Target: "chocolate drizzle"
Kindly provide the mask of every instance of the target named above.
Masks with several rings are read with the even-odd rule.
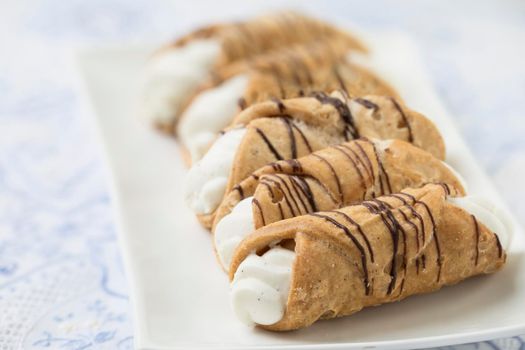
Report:
[[[289,159],[284,161],[289,165],[290,166],[291,166],[293,172],[296,173],[302,173],[303,171],[301,163],[296,159]]]
[[[241,200],[244,199],[244,192],[242,187],[239,183],[238,185],[235,185],[232,190],[236,191],[238,192],[241,199]]]
[[[417,202],[415,198],[412,196],[408,194],[401,192],[400,193],[394,194],[390,194],[387,196],[391,197],[396,198],[403,202],[403,203],[410,211],[413,217],[416,217],[420,223],[422,240],[424,243],[425,237],[425,228],[424,221],[421,215],[416,211],[414,207],[410,204],[402,197],[403,195],[407,197],[412,200],[413,204]],[[419,252],[420,248],[419,231],[418,229],[416,232],[417,233],[416,238],[417,251]]]
[[[252,203],[256,206],[261,217],[262,222],[262,226],[265,226],[266,224],[263,212],[261,206],[259,202],[256,198],[253,198],[252,201]]]
[[[353,243],[359,251],[361,258],[361,263],[363,271],[363,282],[365,290],[365,295],[370,295],[370,286],[369,281],[367,261],[366,254],[364,248],[356,238],[350,231],[347,227],[329,216],[317,213],[312,213],[308,215],[316,217],[321,218],[329,222],[336,227],[342,230],[346,235],[346,236],[350,238]]]
[[[363,194],[362,199],[364,200],[366,196],[366,185],[364,177],[355,160],[347,153],[343,150],[345,149],[340,146],[337,146],[333,149],[337,150],[343,154],[350,162],[356,171],[357,174],[360,179],[361,187],[363,191]],[[343,198],[344,200],[344,195]]]
[[[401,233],[403,241],[403,261],[402,259],[403,276],[402,283],[403,283],[407,273],[407,235],[405,230],[403,227],[395,217],[391,210],[392,208],[388,203],[384,202],[379,199],[376,199],[373,201],[381,203],[386,207],[387,207],[387,211],[396,225],[398,229]],[[402,208],[397,208],[395,212],[401,213],[401,215],[406,222],[412,224],[414,228],[416,226],[409,220],[408,220],[407,216],[403,213]]]
[[[273,175],[286,189],[299,214],[303,213],[302,212],[296,199],[296,196],[293,195],[290,187],[286,181],[282,177],[277,174]],[[306,207],[305,203],[301,200],[303,207],[306,210],[303,212],[307,212],[308,210]],[[294,191],[296,194],[298,198],[299,194],[295,188],[294,187]]]
[[[284,159],[283,158],[275,148],[274,146],[269,140],[265,134],[261,129],[257,128],[255,128],[256,131],[261,137],[266,144],[267,146],[275,157],[276,159],[280,160]]]
[[[280,113],[284,113],[286,109],[286,108],[282,100],[281,100],[277,98],[273,97],[272,96],[271,101],[275,103]]]
[[[374,152],[379,168],[379,176],[381,187],[381,192],[382,194],[386,194],[383,187],[383,178],[386,183],[387,188],[388,186],[388,193],[392,193],[392,189],[390,181],[388,174],[385,170],[382,162],[379,156],[375,143],[371,142],[372,141],[366,140],[372,145]]]
[[[342,188],[339,177],[335,171],[334,167],[324,158],[318,154],[316,153],[312,153],[311,156],[316,158],[318,159],[325,164],[329,169],[336,182],[337,188],[340,198],[340,205],[344,203],[343,200],[343,193]]]
[[[337,110],[339,115],[345,123],[345,136],[348,141],[348,138],[346,137],[347,131],[352,137],[353,140],[359,137],[359,134],[354,122],[351,112],[347,104],[337,98],[329,96],[322,92],[313,92],[312,97],[316,98],[320,103],[325,104],[329,104],[333,106]]]
[[[406,223],[410,225],[414,230],[416,240],[416,242],[419,235],[419,229],[416,224],[413,223],[404,212],[400,208],[398,211],[401,215]],[[416,272],[418,275],[419,271],[419,261],[417,257],[416,259]],[[405,238],[403,243],[405,253],[407,250],[407,243]],[[406,276],[406,268],[407,264],[406,259],[406,253],[404,257],[405,274]],[[419,243],[417,243],[417,251],[419,251]]]
[[[399,192],[401,193],[386,195],[389,197],[395,198],[399,200],[411,211],[412,215],[418,219],[421,225],[421,230],[424,243],[425,237],[425,228],[423,219],[421,215],[414,209],[413,205],[419,204],[423,206],[427,212],[431,221],[432,225],[432,233],[434,240],[436,249],[437,257],[437,264],[438,268],[437,281],[440,280],[442,264],[441,254],[440,249],[435,222],[434,218],[428,206],[425,202],[416,200],[416,198],[409,194],[403,192]],[[427,268],[426,267],[426,257],[424,254],[418,259],[416,259],[416,273],[419,273],[420,264],[423,269]],[[417,226],[412,223],[413,227],[416,228],[416,238],[417,250],[419,253],[420,249],[419,235],[418,231]],[[403,197],[404,196],[408,197],[412,202],[412,204],[408,203]],[[401,210],[399,211],[403,214]],[[407,220],[409,223],[411,222]]]
[[[336,213],[342,216],[348,222],[355,227],[362,237],[365,242],[366,245],[369,253],[371,262],[375,262],[374,258],[374,254],[369,240],[368,238],[363,231],[360,225],[348,215],[342,212],[338,211],[332,211],[330,212]]]
[[[292,177],[289,177],[290,181],[291,188],[292,188],[296,196],[292,195],[292,199],[297,206],[298,210],[302,213],[306,213],[310,212],[310,211],[307,205],[303,199],[299,192],[300,190],[302,193],[303,189],[294,181],[293,180],[294,176],[290,176]],[[301,203],[302,208],[304,208],[304,212],[299,208],[298,203],[295,198]],[[286,184],[286,180],[282,179],[281,178],[282,182]],[[291,195],[291,190],[290,193]]]
[[[473,221],[475,233],[475,254],[474,263],[476,267],[478,265],[479,255],[479,243],[480,233],[479,226],[477,220],[474,215],[471,215],[471,217]]]
[[[379,106],[371,101],[366,99],[360,98],[356,98],[352,100],[360,104],[368,109],[372,109],[375,111],[379,110]]]
[[[295,211],[290,202],[288,196],[285,192],[284,189],[279,181],[274,179],[275,175],[271,176],[267,176],[262,180],[271,184],[272,184],[277,187],[280,192],[283,193],[283,196],[287,205],[288,206],[293,217],[297,216]]]
[[[260,182],[261,185],[266,187],[267,189],[270,194],[272,201],[275,201],[275,195],[273,191],[273,189],[268,183],[264,182]],[[281,220],[285,218],[284,215],[281,204],[280,202],[277,202],[280,213],[280,218]]]
[[[442,261],[441,252],[438,235],[437,234],[437,229],[434,218],[428,206],[425,202],[416,200],[415,197],[404,192],[401,192],[404,194],[408,196],[412,199],[414,204],[420,204],[424,207],[428,214],[431,221],[432,227],[432,234],[434,241],[436,249],[437,257],[438,272],[437,275],[437,282],[439,282],[441,277]],[[423,243],[424,241],[424,236],[423,238]],[[424,230],[423,233],[424,235]]]
[[[495,238],[498,250],[498,258],[501,258],[503,253],[503,251],[501,243],[497,234],[495,233],[493,233]]]
[[[366,154],[362,148],[360,150],[365,157],[366,163],[365,165],[365,162],[358,153],[351,148],[351,147],[344,144],[342,144],[339,146],[351,152],[355,158],[356,159],[356,163],[358,162],[363,168],[367,173],[368,177],[372,183],[373,185],[375,182],[375,178],[373,170],[372,165],[369,158]],[[371,197],[375,197],[375,191],[376,190],[372,189]],[[367,164],[371,167],[369,168],[368,166],[367,168]]]
[[[440,185],[443,189],[444,191],[446,196],[447,196],[451,194],[451,190],[448,184],[446,183],[441,182],[436,184]]]
[[[311,209],[311,211],[316,212],[317,210],[318,212],[316,203],[314,198],[313,193],[309,185],[306,180],[302,177],[298,176],[292,176],[291,178],[292,182],[298,186],[301,190],[304,195],[307,199],[310,205]]]
[[[291,122],[289,118],[283,117],[284,118],[280,118],[283,122],[287,130],[290,141],[291,153],[291,158],[295,159],[296,157],[297,159],[297,147],[295,135],[292,126]]]
[[[359,159],[363,165],[367,172],[369,176],[374,182],[375,184],[375,177],[371,160],[368,156],[363,148],[360,144],[356,142],[355,144],[363,158],[364,158],[364,162],[359,155],[358,157],[357,155],[358,154],[354,152],[354,153]],[[347,145],[342,145],[342,146],[350,150],[352,150],[348,147],[345,147]],[[364,163],[366,160],[366,166],[365,163]]]
[[[241,111],[245,109],[246,109],[247,105],[245,98],[242,97],[238,99],[237,103]]]
[[[414,141],[411,126],[406,115],[403,110],[398,103],[394,98],[390,98],[394,106],[398,111],[400,114],[408,130],[408,140],[411,144]]]
[[[302,139],[310,154],[313,150],[309,142],[304,134],[299,127],[292,122],[291,124],[293,129],[298,132]]]
[[[362,202],[362,205],[370,211],[370,213],[375,214],[380,216],[385,226],[390,233],[392,241],[392,255],[390,273],[391,279],[387,291],[387,295],[391,294],[395,287],[397,279],[397,254],[399,243],[399,232],[401,231],[404,238],[406,241],[406,233],[393,214],[387,203],[386,203],[376,199],[375,200]]]

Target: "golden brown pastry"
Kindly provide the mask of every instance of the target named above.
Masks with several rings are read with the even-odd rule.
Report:
[[[408,187],[418,188],[428,183],[442,183],[447,189],[463,196],[465,192],[461,181],[453,170],[442,161],[407,142],[399,140],[378,141],[359,139],[323,149],[298,159],[278,161],[260,169],[234,187],[225,197],[216,212],[213,226],[215,250],[223,268],[227,271],[234,250],[241,240],[254,230],[277,221],[314,212],[332,210],[387,194],[398,192]]]
[[[254,322],[269,330],[281,331],[307,327],[318,320],[350,315],[366,307],[397,301],[416,294],[433,292],[444,286],[454,284],[472,276],[496,272],[505,264],[506,254],[497,235],[475,214],[466,211],[449,199],[446,186],[431,184],[419,189],[407,189],[397,194],[388,195],[333,211],[314,213],[277,222],[261,228],[242,241],[233,258],[230,273],[232,284],[232,302],[238,316],[246,322]]]
[[[218,70],[230,64],[255,57],[285,47],[317,41],[337,40],[348,49],[366,51],[363,45],[351,35],[325,23],[296,13],[287,12],[265,15],[243,22],[218,24],[201,28],[158,50],[148,63],[145,79],[142,113],[147,119],[160,129],[172,133],[174,125],[187,102],[201,84],[207,81]]]
[[[205,156],[189,170],[185,187],[185,196],[188,203],[205,227],[211,227],[215,211],[226,193],[256,170],[274,161],[298,158],[324,148],[357,138],[362,137],[377,139],[398,139],[407,141],[427,151],[440,159],[444,158],[444,146],[442,138],[434,124],[422,115],[407,108],[393,98],[381,96],[366,96],[362,98],[349,99],[337,91],[330,96],[319,92],[311,97],[270,101],[254,105],[238,115],[233,126],[215,142]]]
[[[330,40],[282,49],[252,60],[228,66],[217,74],[211,82],[201,88],[189,102],[188,106],[182,114],[176,126],[176,132],[183,147],[185,156],[188,152],[192,162],[199,160],[222,130],[228,126],[240,111],[256,103],[263,101],[307,96],[316,91],[331,91],[339,89],[354,97],[372,94],[390,96],[399,99],[398,94],[385,82],[367,70],[347,61],[348,46],[340,41]]]

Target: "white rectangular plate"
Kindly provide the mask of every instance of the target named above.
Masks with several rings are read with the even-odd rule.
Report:
[[[138,119],[136,114],[138,77],[150,51],[145,47],[110,48],[85,50],[77,56],[85,87],[93,107],[105,154],[112,173],[112,191],[122,251],[130,284],[135,326],[135,346],[140,349],[213,348],[286,349],[415,348],[468,342],[525,333],[525,283],[524,238],[514,219],[513,236],[507,265],[503,271],[491,276],[473,279],[430,295],[416,296],[401,302],[368,309],[350,317],[320,322],[307,329],[285,333],[274,333],[248,328],[236,320],[229,306],[227,279],[216,263],[209,234],[201,228],[182,200],[182,182],[186,170],[175,142],[158,134]],[[467,180],[470,194],[486,195],[502,206],[497,192],[471,155],[428,81],[417,52],[409,40],[401,35],[382,34],[374,37],[377,57],[389,58],[380,62],[378,70],[398,88],[410,107],[422,112],[434,120],[444,135],[448,151],[447,159]]]

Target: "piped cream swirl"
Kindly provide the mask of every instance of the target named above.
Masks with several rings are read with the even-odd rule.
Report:
[[[215,40],[195,40],[182,47],[167,50],[153,57],[149,63],[144,74],[142,107],[142,115],[153,123],[165,125],[174,123],[183,104],[208,77],[212,67],[220,53],[220,43]]]
[[[220,131],[229,125],[238,110],[238,101],[241,96],[248,82],[248,77],[245,75],[237,75],[218,86],[205,91],[198,95],[182,116],[178,130],[178,134],[182,142],[189,152],[193,162],[198,161],[205,153],[209,146],[217,136]]]
[[[246,132],[245,128],[231,129],[217,139],[203,158],[192,166],[185,179],[184,194],[188,206],[197,214],[211,214],[218,206],[224,195],[233,163],[238,148]]]

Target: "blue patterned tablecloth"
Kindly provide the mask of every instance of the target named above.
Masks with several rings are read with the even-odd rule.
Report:
[[[0,2],[0,349],[37,348],[80,349],[132,349],[133,339],[128,291],[117,246],[104,169],[87,120],[88,116],[74,87],[77,79],[72,59],[73,49],[93,45],[167,39],[174,33],[209,20],[257,12],[278,5],[277,1],[234,2],[196,1],[185,2],[108,0],[44,0],[31,2],[26,0]],[[341,22],[350,21],[366,28],[377,29],[394,28],[410,32],[420,47],[439,94],[452,113],[474,153],[523,225],[525,214],[525,202],[517,199],[524,194],[525,160],[525,63],[525,1],[488,2],[472,1],[448,3],[437,1],[406,2],[381,0],[373,2],[335,1],[292,2],[289,7],[304,6],[306,10]],[[523,338],[514,338],[454,347],[454,349],[525,349]]]

